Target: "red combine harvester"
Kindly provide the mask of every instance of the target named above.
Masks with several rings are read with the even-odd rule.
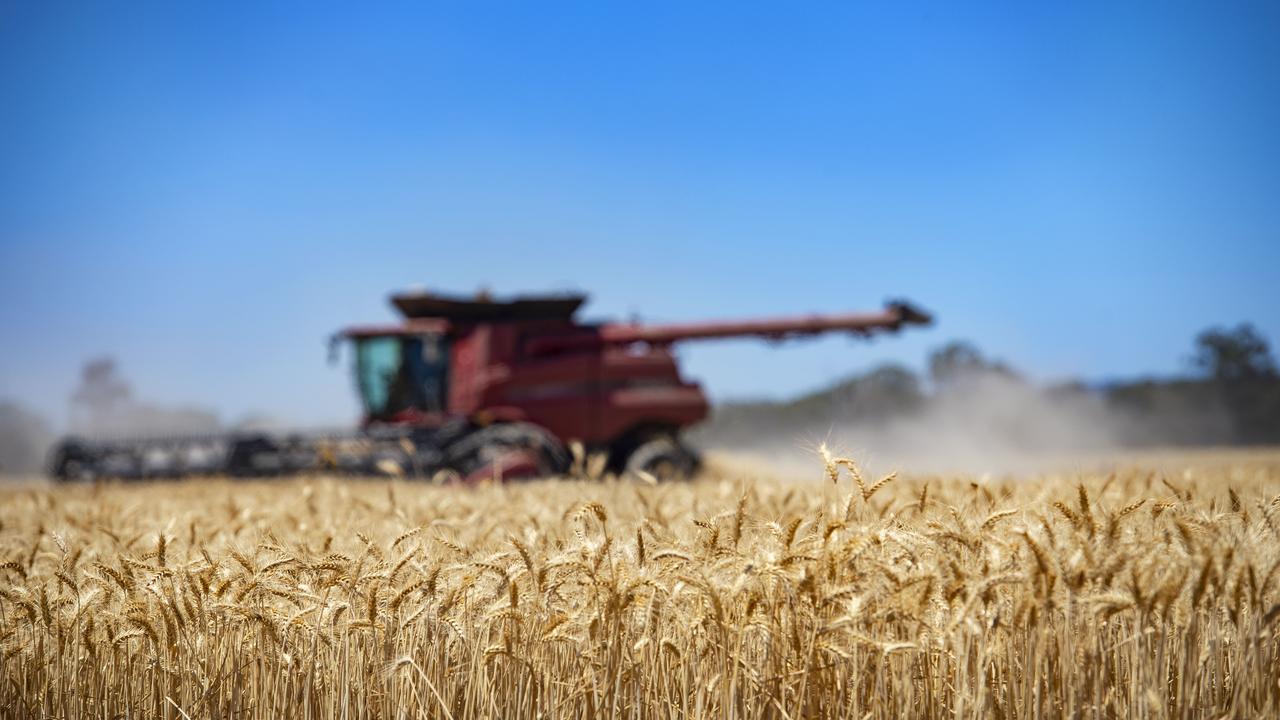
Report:
[[[751,336],[774,340],[839,331],[865,336],[931,322],[930,316],[905,302],[891,302],[880,312],[673,325],[579,324],[573,317],[586,298],[578,295],[523,297],[501,302],[482,297],[470,300],[417,293],[394,295],[391,302],[406,317],[400,325],[351,327],[334,336],[335,342],[350,341],[354,347],[354,372],[366,416],[356,433],[271,435],[262,433],[219,436],[114,440],[66,439],[52,454],[51,473],[59,479],[166,477],[217,474],[252,476],[326,470],[363,474],[433,475],[445,470],[465,479],[555,475],[568,469],[567,442],[577,441],[590,451],[607,453],[609,470],[644,471],[659,477],[687,476],[697,468],[697,455],[680,441],[680,431],[708,416],[708,402],[699,385],[682,379],[670,348],[676,341]]]

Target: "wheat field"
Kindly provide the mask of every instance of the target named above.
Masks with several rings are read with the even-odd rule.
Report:
[[[683,718],[1006,718],[1277,717],[1280,708],[1280,455],[1225,455],[1171,467],[1140,463],[1108,472],[1003,479],[965,476],[866,477],[849,458],[815,456],[813,477],[790,482],[753,476],[749,469],[722,470],[690,483],[654,484],[638,479],[569,479],[471,487],[317,477],[278,482],[201,482],[0,489],[0,716],[16,718]]]

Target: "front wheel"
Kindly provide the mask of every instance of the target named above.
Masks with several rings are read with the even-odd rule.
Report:
[[[501,423],[475,430],[448,448],[449,464],[469,483],[491,478],[500,480],[525,479],[558,475],[566,471],[569,464],[568,454],[557,439],[539,426],[527,423]]]
[[[689,479],[696,471],[700,463],[697,455],[673,438],[667,437],[660,437],[646,441],[635,448],[628,457],[625,464],[625,471],[632,473],[645,473],[661,481]]]

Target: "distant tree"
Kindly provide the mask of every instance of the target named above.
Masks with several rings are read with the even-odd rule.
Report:
[[[928,361],[929,374],[936,387],[945,388],[976,377],[996,375],[1013,379],[1017,378],[1017,373],[1003,363],[985,358],[973,344],[963,341],[953,341],[935,350],[930,355]]]
[[[913,411],[923,402],[919,379],[909,368],[893,364],[886,364],[872,369],[866,373],[849,377],[834,385],[804,396],[783,405],[796,419],[805,422],[829,423],[834,420],[851,420],[881,418]]]
[[[880,420],[915,411],[925,402],[918,377],[908,368],[894,364],[887,364],[875,368],[855,381],[851,386],[850,403],[844,410],[844,414],[867,420]]]
[[[1192,363],[1207,376],[1209,385],[1226,408],[1231,420],[1234,441],[1249,444],[1280,442],[1280,377],[1267,340],[1250,324],[1243,323],[1233,329],[1211,328],[1197,335]]]
[[[1192,358],[1192,364],[1212,378],[1219,381],[1232,382],[1277,377],[1276,361],[1271,357],[1268,341],[1250,324],[1244,322],[1233,329],[1216,327],[1204,331],[1197,336],[1195,353]]]

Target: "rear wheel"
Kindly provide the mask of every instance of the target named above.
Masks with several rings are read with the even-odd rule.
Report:
[[[697,455],[673,438],[667,437],[658,437],[644,442],[635,448],[628,457],[625,464],[625,471],[633,473],[647,473],[660,481],[681,480],[690,478],[696,471],[700,463]]]

